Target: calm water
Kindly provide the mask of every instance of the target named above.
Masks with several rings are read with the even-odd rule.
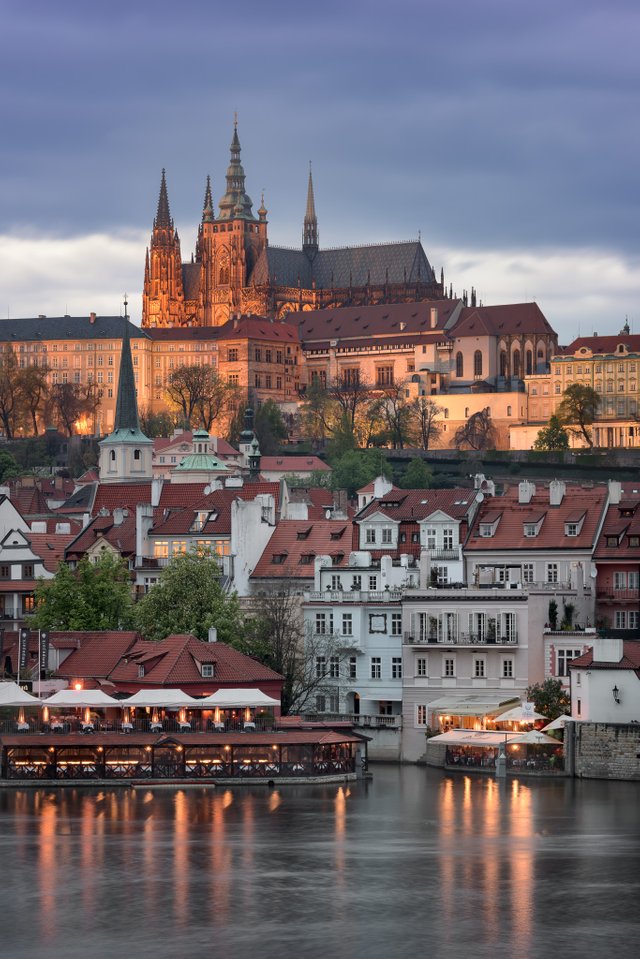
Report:
[[[3,881],[0,953],[4,959],[105,959],[191,959],[195,957],[402,957],[408,956],[453,957],[637,957],[639,953],[640,839],[640,786],[634,784],[562,781],[496,784],[493,779],[452,777],[426,769],[373,766],[374,782],[359,785],[234,789],[46,790],[0,791],[0,859]]]

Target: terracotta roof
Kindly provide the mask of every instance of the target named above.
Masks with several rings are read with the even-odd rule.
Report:
[[[594,545],[607,495],[605,486],[587,487],[567,483],[565,494],[559,506],[549,506],[549,489],[537,489],[529,504],[518,503],[518,486],[507,489],[504,496],[485,501],[478,509],[465,545],[465,551],[523,550],[556,550],[587,549]],[[565,527],[569,516],[574,516],[578,512],[586,514],[581,530],[577,536],[566,536]],[[478,532],[480,523],[494,523],[500,515],[500,520],[492,537],[481,537]],[[538,522],[542,514],[544,518],[536,537],[524,536],[524,525]]]
[[[57,676],[70,679],[106,679],[123,656],[139,638],[139,634],[133,631],[53,631],[51,635],[52,644],[57,648],[67,648],[64,643],[75,643],[76,648],[62,663],[56,672]]]
[[[449,338],[444,331],[445,325],[459,305],[459,300],[446,300],[326,309],[307,311],[289,314],[291,318],[299,323],[299,333],[304,349],[317,348],[318,341],[339,340],[358,338],[364,343],[372,337],[403,341],[415,334],[432,334],[439,340]],[[438,314],[437,330],[431,330],[431,309],[436,309]],[[399,328],[404,323],[404,330]]]
[[[269,494],[273,496],[276,510],[278,506],[279,490],[279,483],[248,483],[242,487],[216,490],[195,500],[179,509],[174,509],[164,512],[163,518],[155,522],[151,534],[155,536],[185,534],[190,532],[196,512],[209,512],[210,518],[202,529],[197,531],[199,535],[231,535],[231,506],[236,499],[251,500],[262,494]]]
[[[93,515],[97,515],[103,508],[111,512],[117,507],[126,508],[134,511],[137,505],[151,502],[151,482],[143,482],[139,483],[100,483],[97,488],[92,510]]]
[[[261,456],[260,461],[260,471],[277,471],[306,472],[317,470],[331,472],[331,467],[317,456],[309,455],[293,455],[289,456],[285,455],[283,456]]]
[[[232,319],[216,329],[217,339],[221,341],[239,339],[264,340],[296,346],[299,342],[297,323],[293,322],[290,313],[285,320],[277,321],[254,315],[241,316],[238,320]]]
[[[103,539],[116,549],[121,556],[125,557],[136,554],[136,510],[124,510],[125,514],[120,524],[115,523],[113,514],[101,515],[94,517],[75,539],[69,541],[66,553],[66,558],[81,558],[99,539]]]
[[[440,510],[453,518],[462,519],[467,516],[475,502],[476,494],[474,490],[460,488],[427,490],[403,490],[394,488],[379,498],[371,501],[357,515],[358,522],[378,512],[397,521],[418,521]]]
[[[186,443],[191,449],[193,444],[193,435],[191,431],[185,431],[178,435],[171,437],[158,437],[153,440],[153,447],[154,455],[163,454],[177,448]],[[236,457],[240,456],[239,452],[235,449],[224,439],[220,437],[210,437],[212,443],[216,443],[217,451],[216,455],[221,458]]]
[[[571,357],[584,348],[595,354],[609,355],[618,353],[618,345],[623,344],[629,352],[640,353],[640,335],[620,333],[616,335],[583,337],[577,338],[567,346],[563,347],[562,355]]]
[[[354,548],[353,525],[350,520],[339,520],[335,519],[316,523],[308,520],[280,520],[267,546],[254,568],[251,579],[272,578],[292,578],[313,580],[315,557],[319,555],[329,555],[335,558],[335,568],[348,565],[349,554]]]
[[[574,660],[569,664],[570,668],[576,668],[633,670],[640,676],[640,641],[626,640],[623,643],[623,655],[621,660],[617,662],[605,662],[594,660],[592,648]]]
[[[54,573],[57,571],[59,564],[63,561],[66,548],[77,534],[77,528],[74,528],[73,532],[66,534],[44,533],[37,534],[31,533],[27,534],[33,552],[42,559],[44,565],[47,570]]]
[[[640,496],[632,497],[627,496],[620,504],[608,506],[606,514],[594,554],[594,560],[601,560],[610,559],[619,562],[632,561],[636,562],[640,561],[640,545],[633,547],[630,543],[630,536],[637,537],[640,544]],[[613,537],[617,538],[615,544],[608,541]]]
[[[283,679],[278,673],[223,643],[205,643],[190,635],[173,635],[158,643],[140,640],[131,648],[112,671],[109,677],[115,684],[135,682],[141,686],[160,687],[164,686],[188,688],[188,684],[209,682],[218,687],[227,684],[233,685],[277,681]],[[214,663],[214,677],[209,680],[203,679],[199,663]],[[139,668],[142,664],[145,668],[144,676],[139,677]]]
[[[472,336],[485,334],[497,336],[512,334],[537,333],[557,335],[536,303],[509,304],[494,306],[464,307],[459,318],[450,332],[453,337]]]

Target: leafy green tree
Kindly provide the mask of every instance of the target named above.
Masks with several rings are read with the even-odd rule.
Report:
[[[14,457],[6,450],[0,450],[0,482],[4,482],[5,479],[20,475],[20,469]]]
[[[425,489],[429,488],[432,478],[432,471],[422,458],[417,457],[410,461],[403,475],[400,480],[399,485],[405,489]]]
[[[391,470],[389,464],[381,450],[377,449],[368,449],[366,450],[352,450],[345,453],[333,464],[332,483],[332,489],[346,489],[349,495],[353,496],[357,490],[372,481],[378,475],[390,476]]]
[[[60,565],[54,578],[49,580],[40,579],[35,590],[36,611],[30,621],[34,628],[65,630],[111,630],[131,627],[133,618],[133,607],[130,578],[126,563],[109,553],[102,555],[96,564],[84,557],[74,571],[66,564]]]
[[[266,455],[272,455],[276,453],[282,444],[288,437],[288,430],[281,411],[276,403],[272,399],[268,399],[258,407],[255,413],[254,424],[254,429],[259,442],[261,454]]]
[[[189,633],[203,640],[207,639],[209,627],[216,627],[218,640],[229,643],[238,642],[243,635],[244,625],[237,594],[227,594],[220,583],[220,567],[215,557],[208,551],[201,550],[196,552],[191,551],[174,557],[162,571],[159,580],[140,601],[135,608],[135,621],[138,628],[146,639],[158,641],[169,635]]]
[[[550,418],[547,427],[540,430],[534,443],[533,448],[538,451],[561,451],[569,449],[569,439],[567,431],[561,423],[557,415],[553,414]]]
[[[163,437],[170,437],[172,434],[176,425],[175,416],[167,411],[153,412],[148,408],[140,410],[140,427],[145,436],[150,438]]]
[[[560,680],[549,678],[542,683],[538,683],[528,687],[526,693],[528,701],[533,702],[535,711],[551,720],[570,712],[570,698],[564,689]]]
[[[561,425],[566,426],[576,435],[582,436],[589,448],[594,447],[590,428],[596,417],[600,407],[600,396],[592,387],[579,383],[574,383],[565,389],[562,400],[557,410],[557,417]]]

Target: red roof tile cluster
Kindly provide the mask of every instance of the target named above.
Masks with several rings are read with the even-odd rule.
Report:
[[[151,482],[127,483],[100,483],[97,488],[91,514],[96,515],[103,509],[112,512],[114,508],[126,508],[135,512],[137,504],[151,503]]]
[[[162,517],[155,521],[152,532],[153,536],[184,535],[193,531],[192,527],[196,513],[209,513],[204,526],[196,531],[202,535],[218,535],[229,536],[231,532],[231,506],[236,499],[253,500],[259,495],[267,494],[272,495],[277,510],[279,497],[279,483],[247,483],[243,487],[215,490],[186,504],[182,503],[182,508],[162,509],[162,497],[161,508],[158,512]]]
[[[623,657],[617,662],[605,662],[593,659],[593,649],[590,649],[579,657],[571,661],[569,668],[606,669],[634,670],[640,679],[640,642],[632,640],[625,640],[623,643]]]
[[[640,334],[630,334],[620,333],[616,335],[579,337],[563,348],[562,354],[572,356],[578,353],[582,350],[586,350],[593,354],[608,355],[615,355],[619,353],[618,346],[623,345],[629,353],[640,353]]]
[[[77,534],[77,526],[68,534],[43,533],[39,534],[31,533],[27,534],[32,550],[37,556],[41,558],[46,569],[50,572],[55,573],[59,565],[64,559],[66,549]]]
[[[492,306],[465,307],[453,328],[449,331],[453,337],[487,335],[499,336],[513,334],[536,333],[555,336],[555,333],[536,302]]]
[[[78,560],[100,539],[106,541],[123,557],[135,555],[136,547],[136,514],[135,509],[123,509],[122,522],[116,524],[114,514],[99,514],[72,540],[68,544],[66,551],[66,558]]]
[[[133,631],[54,631],[50,634],[52,644],[55,648],[62,649],[72,647],[73,651],[61,664],[56,673],[60,678],[106,680],[126,652],[140,639],[139,634]]]
[[[336,567],[347,566],[350,552],[354,549],[353,526],[351,520],[332,520],[317,523],[310,520],[280,520],[267,546],[253,570],[251,579],[286,578],[306,579],[313,580],[315,556],[330,555]]]
[[[361,339],[363,345],[368,345],[372,337],[396,343],[405,342],[417,334],[432,335],[439,340],[449,338],[444,331],[445,325],[458,306],[459,300],[447,300],[394,304],[387,304],[306,311],[289,315],[299,323],[300,338],[305,349],[316,349],[329,340],[344,340]],[[437,328],[431,329],[431,309],[437,310]]]
[[[607,496],[607,489],[603,486],[585,486],[567,483],[565,493],[559,506],[550,506],[550,490],[537,488],[529,503],[520,503],[518,486],[510,487],[502,497],[497,497],[484,501],[477,512],[465,545],[465,550],[480,551],[508,549],[541,550],[556,550],[587,549],[594,546]],[[565,526],[568,522],[575,523],[575,517],[578,513],[584,518],[576,536],[568,536]],[[479,531],[480,524],[497,523],[494,535],[487,537],[480,536]],[[536,536],[525,536],[525,524],[536,524],[541,521]]]
[[[331,472],[331,467],[317,456],[311,455],[294,455],[288,456],[261,456],[260,461],[260,469],[262,472],[267,471],[278,471],[296,473],[307,473],[311,471],[320,471]]]
[[[407,522],[417,522],[440,510],[455,519],[464,519],[471,512],[476,500],[476,494],[474,490],[461,488],[414,490],[394,488],[383,496],[373,500],[358,513],[356,518],[358,522],[376,513],[381,513],[393,520]]]
[[[616,505],[610,505],[607,511],[594,554],[594,560],[613,560],[620,563],[629,562],[640,563],[640,495],[633,496],[626,493],[620,503]]]

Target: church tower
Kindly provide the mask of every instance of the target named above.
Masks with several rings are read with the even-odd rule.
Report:
[[[123,334],[114,430],[99,443],[99,470],[101,483],[148,481],[152,480],[152,463],[153,441],[142,433],[139,422],[135,379],[132,360],[127,309],[127,301],[125,300],[124,330]]]
[[[150,247],[146,253],[143,299],[142,325],[146,327],[150,326],[165,327],[179,326],[185,322],[185,310],[181,253],[179,237],[170,214],[165,170],[163,169],[156,217],[154,221]]]
[[[266,210],[261,209],[257,220],[252,211],[252,201],[245,191],[245,176],[240,157],[241,151],[236,119],[230,149],[230,161],[226,176],[226,191],[220,201],[218,219],[214,217],[211,196],[210,183],[208,179],[202,221],[199,233],[196,258],[200,263],[200,294],[198,321],[202,326],[220,326],[242,308],[242,291],[260,253],[267,243],[267,231]]]
[[[303,235],[302,242],[303,250],[309,259],[313,260],[319,249],[319,243],[318,226],[315,205],[313,184],[311,167],[309,173],[307,200],[306,209],[303,226]]]

